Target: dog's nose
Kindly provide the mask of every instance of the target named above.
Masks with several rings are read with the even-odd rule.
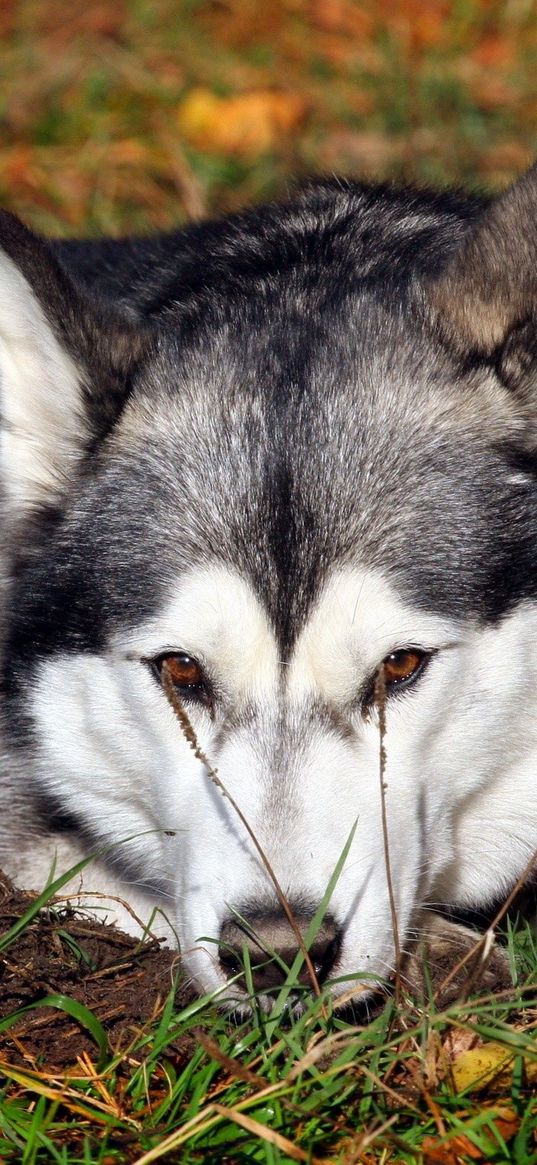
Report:
[[[250,963],[254,988],[257,993],[280,987],[285,980],[299,949],[296,935],[285,915],[275,912],[262,912],[242,909],[236,913],[241,917],[227,918],[222,927],[219,940],[219,960],[228,977],[242,972],[245,961],[245,954]],[[340,936],[332,916],[325,916],[309,949],[309,955],[314,968],[318,983],[324,982],[336,961],[340,946]],[[313,916],[293,911],[293,916],[303,939]],[[311,979],[307,965],[303,963],[296,981],[311,988]]]

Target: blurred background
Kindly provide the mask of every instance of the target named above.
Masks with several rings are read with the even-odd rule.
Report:
[[[296,178],[329,173],[497,188],[510,181],[537,153],[537,8],[533,0],[86,0],[83,5],[61,0],[0,0],[0,200],[37,228],[53,234],[114,234],[168,227],[210,213],[226,211],[285,192]]]

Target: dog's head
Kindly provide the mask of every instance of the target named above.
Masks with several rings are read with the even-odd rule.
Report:
[[[115,844],[111,856],[127,877],[155,891],[176,929],[187,967],[203,990],[224,987],[245,943],[258,963],[260,949],[292,961],[299,942],[282,909],[283,894],[303,936],[326,895],[324,917],[310,948],[317,978],[333,980],[336,995],[390,975],[394,964],[393,896],[401,947],[405,947],[423,902],[482,903],[513,884],[534,846],[537,820],[533,783],[537,484],[535,477],[535,303],[537,176],[532,172],[464,232],[456,248],[445,225],[429,266],[444,267],[437,277],[389,268],[390,247],[418,245],[423,223],[400,219],[383,243],[389,267],[376,279],[350,193],[346,216],[278,211],[281,231],[265,241],[245,222],[199,283],[153,327],[132,322],[84,298],[40,241],[8,215],[1,221],[2,469],[7,585],[3,679],[8,763],[46,814],[87,839],[88,849]],[[279,977],[263,963],[253,979],[266,994]]]

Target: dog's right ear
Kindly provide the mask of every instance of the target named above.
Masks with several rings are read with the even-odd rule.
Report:
[[[522,394],[531,380],[533,401],[537,360],[537,163],[506,191],[487,205],[476,225],[470,227],[463,241],[440,274],[422,285],[434,318],[450,341],[462,352],[495,359],[498,371],[507,384]]]
[[[0,211],[0,476],[8,516],[16,521],[36,507],[54,503],[70,481],[88,444],[106,433],[123,407],[135,369],[144,357],[149,341],[147,336],[107,308],[106,312],[82,293],[58,263],[45,242],[25,227],[16,217]]]

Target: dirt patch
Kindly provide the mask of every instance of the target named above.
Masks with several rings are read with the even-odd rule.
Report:
[[[91,1011],[104,1027],[112,1050],[125,1049],[151,1020],[157,1018],[178,975],[180,961],[177,952],[163,947],[156,941],[142,943],[111,926],[76,913],[63,907],[42,910],[0,957],[0,1019],[21,1008],[31,1006],[48,995],[62,995],[81,1003]],[[82,1025],[57,1007],[34,1007],[12,1027],[0,1034],[0,1055],[12,1062],[59,1067],[73,1063],[83,1051],[95,1057],[96,1043]],[[34,896],[16,889],[4,875],[0,873],[0,934],[6,932],[30,906]],[[194,996],[183,986],[179,986],[176,997],[178,1008]]]

